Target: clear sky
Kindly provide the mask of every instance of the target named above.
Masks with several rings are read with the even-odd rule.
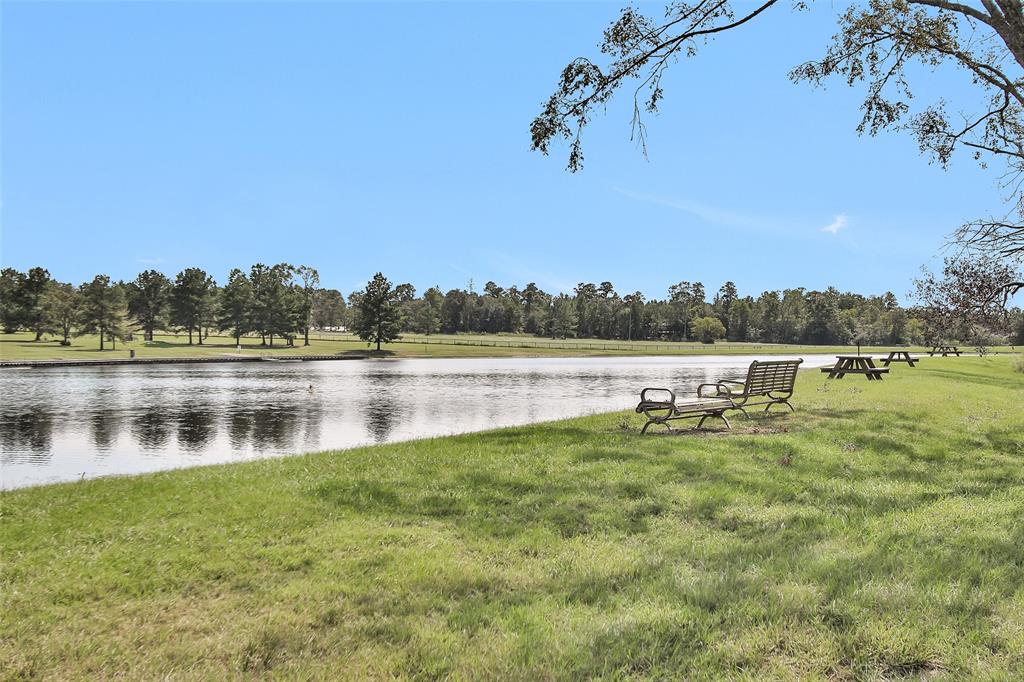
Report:
[[[585,134],[585,170],[567,174],[564,146],[548,158],[529,151],[528,125],[571,57],[595,54],[601,31],[618,13],[621,3],[378,3],[2,2],[2,8],[2,264],[14,268],[44,265],[59,279],[81,283],[100,271],[125,280],[152,266],[172,276],[186,266],[201,266],[223,283],[230,268],[285,261],[319,268],[323,285],[347,291],[362,287],[377,269],[395,281],[448,288],[490,280],[567,291],[578,282],[611,280],[619,291],[662,297],[671,282],[701,280],[712,291],[731,278],[744,294],[794,286],[905,294],[920,266],[938,256],[945,236],[963,221],[1001,208],[997,176],[964,157],[948,172],[926,162],[908,136],[857,137],[859,91],[836,82],[824,91],[788,82],[788,69],[822,53],[842,3],[823,3],[801,15],[782,8],[704,48],[697,58],[678,63],[664,81],[666,96],[660,116],[648,119],[650,158],[646,161],[629,138],[630,101],[621,97]],[[926,77],[921,98],[964,91],[964,77],[944,70]]]

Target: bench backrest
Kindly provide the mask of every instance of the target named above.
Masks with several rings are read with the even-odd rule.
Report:
[[[792,393],[798,368],[803,359],[796,360],[762,361],[753,361],[749,368],[745,383],[744,392],[747,396],[765,395],[771,392],[782,393]]]

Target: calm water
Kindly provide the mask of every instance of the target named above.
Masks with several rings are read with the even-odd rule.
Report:
[[[692,391],[700,382],[743,373],[753,357],[715,356],[678,358],[470,359],[171,365],[0,370],[0,487],[6,488],[114,474],[127,474],[457,433],[634,407],[639,389],[650,384]],[[805,356],[804,367],[821,366],[833,360],[832,356]]]

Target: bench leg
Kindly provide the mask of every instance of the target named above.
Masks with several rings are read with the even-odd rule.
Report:
[[[695,428],[697,429],[701,428],[706,419],[713,417],[719,418],[724,421],[727,429],[731,430],[731,425],[728,419],[725,417],[723,412],[717,412],[713,413],[702,416]]]
[[[784,399],[778,399],[773,402],[767,404],[763,411],[767,413],[772,405],[779,404],[783,404],[787,406],[792,411],[790,412],[795,412],[795,409],[788,400]]]

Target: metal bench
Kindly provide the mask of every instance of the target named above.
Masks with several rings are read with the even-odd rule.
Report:
[[[646,416],[648,420],[641,431],[645,433],[652,424],[661,424],[669,428],[668,421],[695,418],[699,420],[695,428],[700,428],[707,418],[720,418],[731,430],[731,425],[725,415],[727,410],[738,410],[748,417],[746,408],[763,405],[766,413],[773,404],[783,404],[795,411],[789,400],[793,393],[796,374],[802,359],[775,361],[753,361],[744,380],[722,379],[716,382],[702,384],[698,387],[696,398],[680,401],[669,388],[644,388],[635,411]],[[648,394],[662,392],[667,399],[654,400]]]

